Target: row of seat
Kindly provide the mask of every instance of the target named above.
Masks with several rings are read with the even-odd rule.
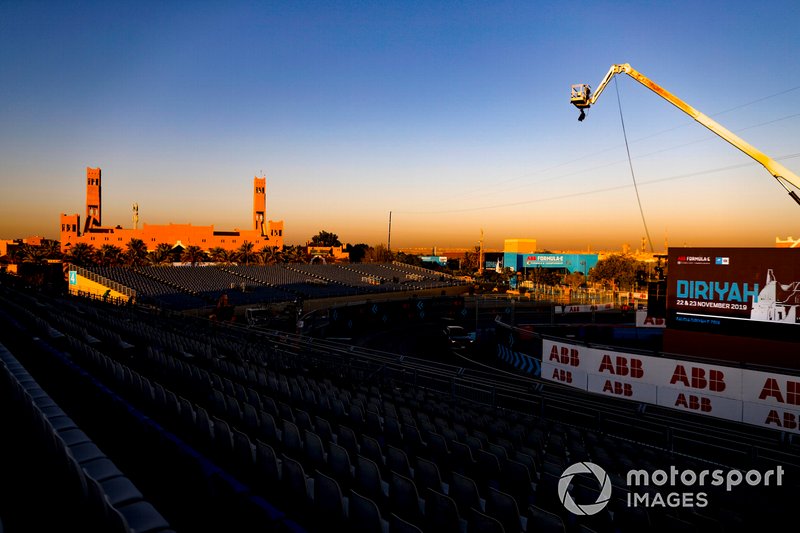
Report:
[[[64,495],[78,507],[87,511],[84,527],[100,531],[119,532],[165,532],[170,531],[168,522],[134,485],[37,383],[13,355],[4,346],[0,345],[0,377],[3,389],[11,396],[5,399],[28,421],[28,426],[16,431],[33,431],[37,440],[41,443],[45,460],[53,465],[53,482],[63,483]]]
[[[648,462],[639,464],[653,469],[671,464],[687,467],[696,466],[700,469],[710,466],[701,462],[691,462],[638,444],[601,436],[591,432],[580,432],[570,428],[558,438],[558,431],[549,433],[547,451],[548,459],[554,456],[561,458],[559,462],[545,461],[543,468],[551,471],[545,472],[551,488],[556,486],[558,477],[566,465],[568,461],[581,457],[586,458],[606,456],[615,458],[619,465],[628,468],[641,458],[647,458]],[[730,507],[740,505],[749,498],[742,493],[737,500],[727,502],[728,507],[719,514],[718,518],[724,517],[727,523],[737,524],[738,519],[729,513]],[[646,520],[646,513],[641,508],[631,511],[630,520],[639,523]],[[696,513],[688,519],[702,523],[715,520],[715,516],[707,517]],[[293,399],[308,397],[307,392],[290,394]],[[664,522],[676,517],[667,513],[662,513]],[[246,375],[244,370],[231,375],[232,379]],[[554,501],[554,509],[563,511],[563,506]],[[582,434],[586,437],[585,442],[576,444]],[[230,367],[233,363],[229,360],[219,365]],[[645,450],[639,455],[634,455],[638,449]],[[243,390],[240,384],[237,390]],[[380,392],[390,392],[384,389]],[[302,381],[298,378],[298,384]],[[624,483],[618,483],[619,487]],[[555,493],[555,489],[549,492]]]
[[[139,303],[146,303],[155,302],[168,309],[188,309],[199,308],[209,304],[203,299],[186,291],[148,276],[132,268],[95,266],[87,266],[83,268],[135,290]]]
[[[168,411],[206,427],[209,453],[243,478],[247,469],[238,468],[235,450],[259,450],[258,440],[273,449],[280,477],[284,469],[284,456],[303,466],[306,481],[315,477],[317,470],[338,482],[344,496],[349,499],[356,479],[330,475],[330,443],[348,450],[353,474],[360,463],[365,473],[371,460],[387,484],[402,467],[387,468],[389,457],[397,455],[388,445],[405,452],[409,468],[405,477],[419,486],[415,471],[438,453],[443,484],[439,492],[447,497],[454,479],[470,478],[478,487],[478,511],[485,511],[490,489],[501,490],[483,482],[465,452],[468,448],[474,459],[503,449],[516,460],[530,457],[534,497],[518,503],[520,523],[531,515],[530,503],[560,516],[571,530],[585,524],[566,516],[561,503],[544,497],[555,495],[558,478],[564,467],[575,459],[613,462],[619,472],[645,458],[649,465],[703,466],[667,452],[593,431],[546,420],[536,416],[474,406],[431,391],[410,390],[372,374],[368,383],[360,382],[364,374],[343,367],[331,372],[328,363],[315,364],[308,345],[298,345],[296,353],[285,345],[277,349],[259,337],[247,339],[222,330],[209,341],[218,355],[198,359],[177,351],[143,350],[147,338],[122,337],[140,348],[130,355],[107,345],[98,348],[149,377],[150,412],[163,418]],[[736,523],[736,516],[703,516],[697,513],[661,512],[649,517],[647,512],[634,511],[626,519],[623,501],[615,501],[603,519],[616,529],[627,523],[710,524],[717,527]],[[165,321],[160,330],[169,331],[170,338],[190,337],[196,334],[190,329],[182,332]],[[273,433],[261,434],[263,426],[260,411],[268,412],[272,418]],[[315,464],[311,458],[316,443],[328,454],[326,462]],[[373,501],[384,515],[398,514],[381,503],[380,492],[372,491]],[[576,485],[575,490],[591,499],[592,487]],[[469,517],[474,506],[461,506],[461,514]],[[195,429],[188,432],[175,426],[179,434],[196,436]],[[427,503],[427,488],[417,491]],[[368,491],[355,489],[360,496],[368,496]]]
[[[62,397],[72,397],[72,393],[64,389],[75,387],[74,396],[86,397],[72,406],[85,418],[93,420],[95,430],[102,431],[105,426],[116,434],[103,436],[118,440],[114,450],[116,456],[125,455],[125,463],[141,466],[136,476],[141,480],[145,480],[149,491],[157,494],[158,501],[169,509],[172,514],[179,513],[178,522],[189,531],[205,528],[212,530],[258,531],[265,530],[292,533],[303,533],[302,529],[271,503],[249,492],[247,488],[176,435],[168,431],[140,410],[141,402],[129,403],[130,396],[107,375],[84,363],[93,356],[111,365],[111,360],[97,350],[110,348],[99,342],[91,346],[68,335],[63,335],[55,341],[68,348],[68,352],[55,349],[43,341],[37,341],[38,348],[25,355],[44,367],[38,370],[49,373],[62,366],[65,371],[50,386],[61,389]],[[27,337],[37,332],[32,313],[0,297],[0,307],[11,306],[22,319],[12,330],[16,336]],[[103,402],[95,408],[84,400],[99,397]],[[91,393],[87,397],[83,391],[94,388],[101,394]],[[50,449],[39,454],[45,459],[51,455]],[[117,531],[102,525],[99,531]],[[75,381],[75,372],[80,374],[80,383]],[[126,436],[120,440],[115,437],[121,432]],[[78,530],[95,531],[81,526]],[[75,492],[70,486],[67,493]],[[120,368],[118,364],[109,368]]]
[[[358,453],[354,446],[335,434],[325,452],[320,437],[305,430],[305,442],[300,444],[296,425],[283,419],[281,429],[277,429],[271,416],[264,412],[253,424],[259,424],[258,420],[270,420],[270,429],[262,428],[257,434],[265,440],[251,441],[249,435],[215,415],[209,415],[204,408],[177,397],[172,392],[129,370],[94,351],[88,351],[98,365],[106,365],[105,373],[115,375],[123,381],[120,386],[129,389],[139,389],[140,396],[162,414],[164,422],[183,426],[184,431],[192,434],[191,440],[206,450],[233,471],[272,498],[280,498],[286,509],[299,516],[310,510],[322,512],[335,505],[334,517],[324,514],[326,523],[333,518],[358,530],[365,511],[374,507],[377,513],[367,513],[372,519],[381,512],[418,525],[443,522],[441,499],[450,502],[449,494],[467,494],[465,490],[453,489],[442,481],[436,464],[420,458],[415,462],[416,482],[391,470],[390,475],[391,483],[383,482],[376,463],[359,454],[354,465],[350,463],[350,451]],[[307,475],[308,459],[303,451],[313,449],[315,442],[318,460],[313,476]],[[482,520],[490,520],[483,512],[497,513],[498,503],[490,503],[487,510],[483,502],[473,507],[483,515]],[[424,500],[419,498],[415,483],[422,483],[433,492]],[[463,507],[465,499],[458,496],[459,513],[469,516],[471,509]],[[491,501],[510,500],[516,510],[516,503],[507,495],[495,490],[498,497]],[[406,457],[404,472],[414,476]],[[367,454],[367,446],[363,445],[360,450]],[[340,496],[343,489],[349,497]],[[455,524],[466,523],[457,518]],[[448,510],[446,516],[456,516]],[[513,518],[519,522],[518,512]],[[412,512],[416,504],[417,513]]]
[[[214,302],[221,292],[228,292],[230,301],[233,305],[263,302],[291,301],[299,295],[308,298],[339,296],[369,292],[378,292],[443,287],[461,283],[453,278],[429,271],[404,265],[367,264],[350,267],[339,265],[315,265],[294,264],[265,266],[249,265],[232,265],[221,267],[140,267],[136,268],[92,266],[85,268],[135,290],[140,301],[152,299],[171,309],[183,309],[202,307]],[[386,281],[397,279],[397,283],[374,284],[363,281],[364,276],[376,277]]]
[[[228,377],[221,378],[213,372],[205,374],[214,387],[210,401],[212,416],[211,426],[223,434],[224,448],[232,448],[231,439],[245,441],[249,437],[234,427],[240,427],[299,459],[310,461],[310,467],[323,468],[319,460],[326,452],[323,440],[328,443],[328,449],[334,450],[333,457],[341,457],[341,449],[353,457],[360,453],[370,456],[376,466],[391,462],[392,457],[404,454],[402,450],[388,446],[386,457],[380,449],[381,445],[376,439],[363,435],[358,440],[353,431],[343,424],[353,419],[346,418],[339,423],[337,433],[333,434],[326,419],[316,416],[312,427],[308,413],[299,408],[294,409],[284,401],[276,401],[270,397],[256,392],[253,388],[246,387]],[[298,400],[309,396],[298,392],[292,392],[299,382],[312,383],[313,379],[299,377],[290,381],[283,376],[280,382],[271,375],[269,379],[251,380],[265,386],[271,383],[269,389],[273,392],[283,391],[284,398]],[[170,368],[179,374],[196,375],[180,369],[185,363],[160,354],[152,358],[165,369]],[[220,360],[214,363],[217,369],[225,368],[236,379],[248,375],[254,375],[251,368],[246,371],[229,361]],[[532,488],[530,472],[535,469],[533,460],[528,460],[531,467],[522,469],[527,483]],[[478,455],[492,457],[495,462],[495,471],[500,472],[499,460],[484,450],[478,450]],[[202,427],[209,428],[209,414],[203,409]],[[469,479],[457,472],[450,472],[449,467],[446,473],[457,479]],[[436,465],[418,456],[412,463]],[[186,404],[181,400],[177,402],[167,400],[168,405],[180,404],[183,408]],[[348,403],[350,413],[356,412],[359,408]],[[446,483],[436,487],[446,493],[448,489]],[[320,434],[328,437],[322,438],[313,431],[319,428],[329,428],[325,430],[320,429]],[[392,416],[376,422],[380,424],[393,420]],[[440,456],[440,465],[450,464],[447,460],[441,461],[446,456]],[[361,464],[366,464],[366,458],[358,457]],[[519,463],[510,461],[505,458],[507,463],[523,466]],[[411,476],[408,466],[403,472]],[[214,432],[206,429],[203,433],[208,434]],[[241,369],[234,373],[231,367]],[[559,439],[553,439],[553,443],[560,443]],[[345,415],[342,407],[339,414]],[[457,447],[459,442],[450,443]],[[524,506],[528,500],[522,500]],[[237,398],[227,393],[236,394]],[[339,477],[346,486],[346,481]],[[340,472],[348,470],[339,468]],[[335,401],[332,405],[340,405]]]
[[[235,405],[236,399],[229,397],[220,402],[220,397],[221,391],[216,390],[214,394],[216,401],[216,414],[223,416],[228,416],[230,421],[234,424],[238,422],[236,418],[241,412],[253,412],[252,409],[248,411],[246,402],[240,405]],[[294,417],[290,414],[286,414],[288,405],[281,402],[282,409],[279,411],[285,418],[281,419],[283,429],[286,430],[286,435],[295,435],[293,442],[299,442],[299,438],[297,430],[287,419],[307,420],[308,416],[300,416]],[[216,387],[221,388],[225,387],[227,391],[232,393],[236,390],[240,398],[244,399],[245,395],[245,390],[243,386],[238,383],[234,385],[233,381],[227,377],[223,379],[217,377],[212,381],[216,382]],[[284,378],[282,387],[276,384],[270,387],[274,391],[281,390],[285,392],[285,396],[287,400],[293,397],[296,399],[305,397],[308,395],[297,392],[290,392],[290,386],[292,391],[297,385],[296,383],[289,384],[290,382]],[[252,373],[243,371],[235,372],[231,370],[232,361],[221,360],[215,363],[220,368],[226,368],[234,379],[241,376]],[[551,434],[550,439],[552,442],[552,449],[559,450],[564,440],[554,438],[554,434]],[[261,402],[265,405],[273,405],[272,414],[277,418],[279,413],[274,401],[266,402],[263,396]],[[348,412],[355,413],[358,409],[348,405]],[[311,380],[298,377],[297,382],[301,382],[305,381],[307,384]],[[273,429],[268,434],[275,435],[277,430]],[[299,445],[292,449],[295,452],[301,448]],[[558,474],[563,470],[563,466],[559,466]],[[275,424],[274,421],[269,425],[274,428]],[[295,414],[303,411],[295,410]],[[341,413],[344,413],[343,409],[339,409]],[[273,382],[272,378],[266,381]],[[390,417],[384,420],[393,420]],[[217,426],[225,427],[218,423]],[[210,376],[216,376],[212,372]],[[339,425],[340,429],[345,426]],[[252,398],[251,394],[246,395]],[[370,442],[368,439],[363,442]],[[251,416],[251,421],[255,418]],[[251,426],[256,425],[251,422]],[[351,438],[346,441],[354,440]],[[295,428],[290,431],[289,428]]]

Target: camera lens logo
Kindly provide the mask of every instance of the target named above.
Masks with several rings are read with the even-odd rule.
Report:
[[[596,514],[605,508],[610,499],[612,487],[609,477],[603,468],[591,462],[580,462],[569,466],[562,474],[557,487],[559,499],[568,511],[576,515],[592,515]],[[600,485],[600,493],[595,503],[579,504],[575,502],[568,490],[573,478],[576,474],[593,474]]]

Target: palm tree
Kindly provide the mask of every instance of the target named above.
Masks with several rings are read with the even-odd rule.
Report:
[[[254,250],[254,244],[248,241],[244,241],[236,252],[239,262],[242,262],[246,265],[248,265],[256,259],[256,254]]]
[[[161,265],[171,263],[173,260],[172,251],[173,247],[166,243],[159,243],[151,253],[150,251],[148,258],[150,263],[156,265]]]
[[[19,250],[19,255],[23,262],[39,264],[44,263],[46,258],[46,252],[44,248],[27,244],[23,244]]]
[[[109,244],[104,244],[97,253],[96,256],[98,264],[105,266],[117,266],[123,263],[124,259],[124,254],[122,249],[117,246]]]
[[[12,264],[17,264],[23,262],[26,251],[27,245],[25,244],[21,244],[8,248],[7,254],[9,259]]]
[[[238,255],[237,251],[224,249],[221,256],[221,259],[224,264],[230,264],[236,262]]]
[[[288,247],[284,246],[284,262],[293,263],[303,263],[307,262],[307,255],[303,248],[299,246],[290,246]]]
[[[192,266],[194,266],[199,262],[204,262],[206,254],[199,246],[195,245],[188,245],[184,250],[181,256],[181,261],[191,263]]]
[[[279,251],[277,247],[273,246],[265,245],[257,251],[257,258],[260,264],[269,265],[274,264],[278,262]]]
[[[45,250],[47,259],[58,259],[62,258],[62,253],[60,247],[60,243],[58,240],[46,239],[42,241],[42,248]]]
[[[208,255],[211,261],[216,262],[225,262],[228,256],[227,251],[223,248],[218,246],[210,249],[209,248]]]
[[[143,266],[146,262],[148,256],[147,245],[140,239],[132,238],[126,245],[125,257],[128,265],[133,266]]]
[[[80,266],[87,266],[93,264],[95,260],[96,252],[95,248],[90,244],[79,242],[70,247],[64,256],[64,261],[70,263]]]

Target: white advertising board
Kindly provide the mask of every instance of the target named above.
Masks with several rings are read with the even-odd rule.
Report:
[[[712,364],[620,352],[545,339],[543,345],[542,377],[590,392],[711,416],[787,431],[800,432],[800,377]]]
[[[759,403],[743,402],[743,422],[779,430],[800,434],[800,409],[791,409]]]

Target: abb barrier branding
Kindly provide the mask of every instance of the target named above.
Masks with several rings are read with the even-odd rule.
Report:
[[[653,404],[694,413],[800,433],[800,377],[731,367],[634,354],[610,351],[550,340],[543,340],[542,374],[543,378],[594,393]]]
[[[636,315],[636,328],[666,328],[666,319],[659,317],[650,316],[646,310],[637,310]]]

